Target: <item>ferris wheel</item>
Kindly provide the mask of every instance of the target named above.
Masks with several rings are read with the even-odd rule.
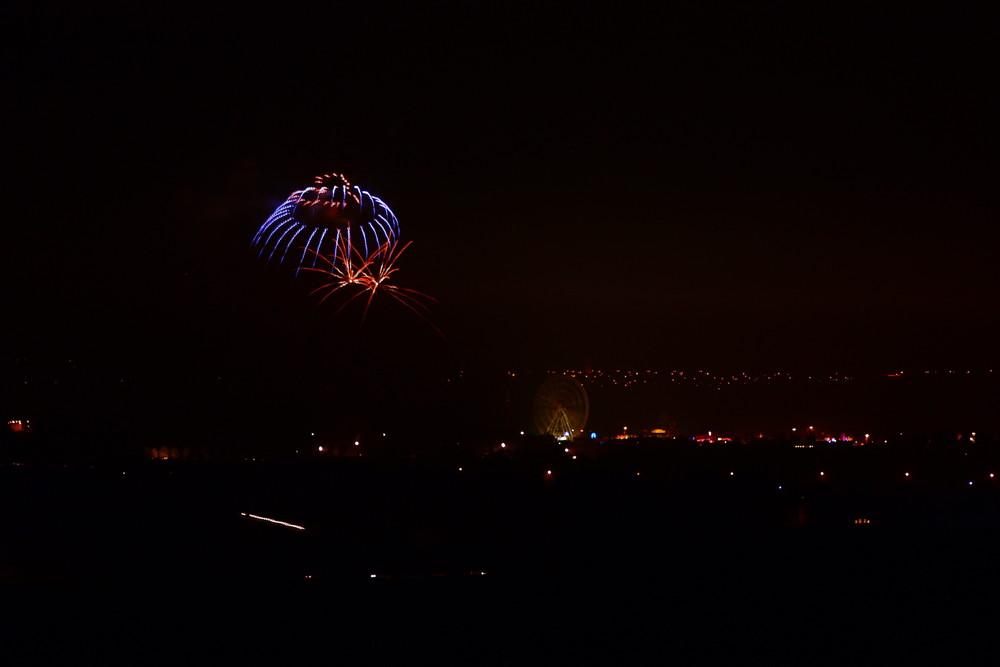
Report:
[[[561,440],[572,439],[584,429],[589,415],[589,401],[583,385],[574,378],[563,375],[552,375],[543,382],[535,396],[534,407],[535,430],[540,434],[553,436]]]

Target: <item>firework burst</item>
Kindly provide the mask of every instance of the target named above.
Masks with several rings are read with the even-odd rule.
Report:
[[[319,273],[325,281],[310,293],[321,294],[320,305],[335,295],[343,297],[336,314],[355,301],[364,300],[362,324],[377,294],[385,294],[415,313],[443,337],[442,333],[428,318],[428,303],[437,301],[426,294],[395,284],[396,262],[410,244],[399,245],[399,222],[389,207],[380,199],[350,182],[341,174],[329,173],[315,178],[312,186],[293,192],[259,228],[252,243],[259,248],[258,257],[285,263],[288,258],[295,260],[295,275],[302,270]]]
[[[310,268],[315,268],[319,257],[323,255],[337,256],[342,240],[350,247],[356,243],[368,257],[370,247],[382,247],[398,239],[400,231],[398,220],[390,208],[378,197],[349,182],[344,176],[335,172],[315,177],[313,185],[293,192],[267,219],[259,228],[251,244],[259,248],[258,257],[283,264],[290,259],[295,262],[296,275],[312,257]]]
[[[437,302],[434,298],[419,291],[394,284],[391,278],[399,271],[396,262],[412,242],[401,245],[394,239],[386,242],[366,255],[343,239],[337,246],[333,256],[320,256],[325,268],[302,267],[308,271],[314,271],[326,277],[326,282],[312,290],[311,295],[321,294],[320,305],[339,291],[349,295],[336,310],[337,314],[354,301],[364,299],[362,324],[377,294],[384,294],[392,298],[417,315],[443,337],[443,332],[428,319],[429,309],[428,302]]]

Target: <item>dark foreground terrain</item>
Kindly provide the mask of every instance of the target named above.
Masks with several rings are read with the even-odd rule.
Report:
[[[601,663],[665,662],[700,663],[759,658],[772,663],[803,664],[850,659],[863,664],[904,661],[943,665],[988,647],[1000,590],[1000,493],[982,473],[972,486],[959,479],[973,471],[939,468],[933,481],[912,484],[871,471],[867,484],[858,474],[815,480],[803,469],[777,472],[743,463],[736,476],[715,463],[672,474],[653,468],[643,477],[620,466],[539,471],[533,462],[493,461],[458,468],[414,463],[341,459],[327,461],[268,463],[158,462],[113,466],[6,465],[0,473],[5,538],[0,549],[0,577],[21,620],[6,629],[9,644],[46,663],[50,655],[131,651],[137,659],[153,651],[181,657],[204,643],[273,663],[315,646],[349,663],[437,662],[447,659],[467,664],[522,664],[553,660]],[[303,530],[246,516],[283,520]],[[779,490],[773,473],[786,477]]]

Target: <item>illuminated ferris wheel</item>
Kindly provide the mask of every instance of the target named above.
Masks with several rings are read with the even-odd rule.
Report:
[[[574,378],[563,375],[553,375],[544,381],[536,394],[534,404],[534,419],[536,432],[551,435],[560,440],[570,440],[583,431],[589,415],[589,401],[583,385]]]

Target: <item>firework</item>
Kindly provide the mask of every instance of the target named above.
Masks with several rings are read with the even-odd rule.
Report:
[[[332,173],[316,177],[312,186],[292,193],[259,228],[253,240],[260,258],[281,263],[294,262],[296,276],[302,269],[322,275],[324,283],[312,290],[312,294],[322,294],[319,304],[336,295],[342,298],[337,314],[354,301],[364,300],[363,323],[377,294],[385,294],[417,315],[443,336],[440,331],[427,317],[428,303],[436,300],[420,292],[394,284],[393,277],[397,271],[396,262],[410,244],[399,245],[399,220],[381,199],[350,183],[340,174]]]
[[[324,294],[318,303],[322,303],[341,290],[347,290],[344,294],[350,294],[337,309],[337,314],[355,300],[364,299],[365,303],[362,318],[363,322],[376,295],[385,294],[415,313],[443,337],[443,333],[426,317],[429,310],[426,302],[437,302],[434,298],[418,291],[393,284],[392,277],[398,270],[395,263],[412,242],[407,243],[400,247],[397,240],[390,240],[365,255],[342,239],[336,246],[334,254],[319,257],[325,265],[321,268],[303,267],[310,271],[315,271],[327,278],[326,282],[313,290],[312,294]]]
[[[368,258],[371,249],[378,249],[392,245],[399,238],[399,223],[392,210],[379,198],[351,183],[343,175],[332,173],[316,177],[312,186],[293,192],[259,228],[253,240],[253,245],[259,248],[258,256],[269,263],[275,260],[285,264],[289,259],[295,263],[296,275],[303,267],[316,268],[319,257],[339,257],[342,244],[349,249],[357,248]],[[350,258],[354,251],[349,251],[346,256]]]

